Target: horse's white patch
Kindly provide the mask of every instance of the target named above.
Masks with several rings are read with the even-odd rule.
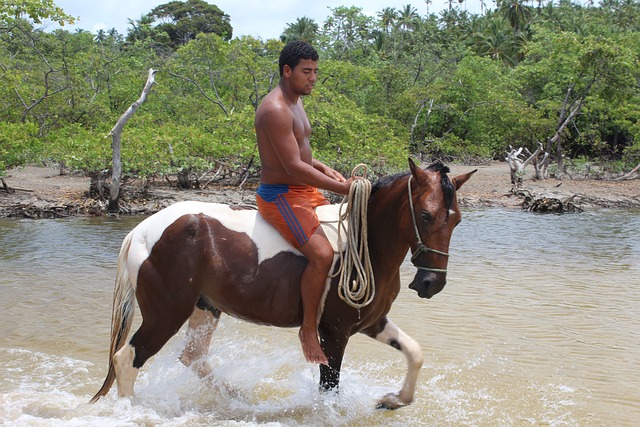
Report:
[[[126,344],[114,355],[113,360],[116,376],[116,380],[118,391],[118,395],[122,397],[129,397],[133,396],[133,391],[135,380],[137,377],[139,369],[133,367],[133,361],[135,357],[135,350],[130,344]]]
[[[374,338],[379,341],[390,345],[394,341],[399,345],[401,350],[407,359],[408,369],[403,386],[398,396],[403,405],[411,403],[413,399],[418,375],[423,363],[423,356],[422,349],[418,342],[416,341],[395,325],[390,319],[383,331]]]
[[[193,201],[186,201],[174,204],[147,218],[134,228],[128,259],[128,268],[133,281],[137,277],[140,266],[148,257],[155,243],[159,240],[165,229],[181,217],[188,214],[202,214],[214,218],[227,228],[233,231],[246,234],[256,243],[260,263],[282,252],[290,252],[300,255],[302,254],[292,246],[269,224],[260,216],[256,210],[232,210],[228,205]],[[338,247],[338,221],[339,205],[328,205],[317,208],[318,215],[322,223],[323,230],[331,242],[335,251]]]

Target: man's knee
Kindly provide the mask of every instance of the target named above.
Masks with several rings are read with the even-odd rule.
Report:
[[[330,244],[328,244],[328,246],[324,248],[318,256],[319,260],[322,264],[323,269],[327,270],[328,271],[331,266],[333,260],[333,256],[334,256],[333,250]]]
[[[318,269],[326,270],[328,271],[332,263],[334,254],[333,249],[329,241],[323,236],[314,235],[309,240],[303,249],[303,253],[307,256],[308,262]]]

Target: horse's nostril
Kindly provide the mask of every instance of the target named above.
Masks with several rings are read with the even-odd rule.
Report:
[[[426,277],[422,280],[422,286],[426,287],[427,288],[431,286],[434,282],[432,277],[430,275]]]

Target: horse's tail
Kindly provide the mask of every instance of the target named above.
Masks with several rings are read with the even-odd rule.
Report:
[[[135,310],[135,288],[130,278],[129,271],[127,267],[127,260],[132,239],[133,231],[131,231],[125,238],[122,244],[119,255],[113,299],[109,364],[108,374],[101,388],[93,397],[89,403],[94,403],[102,396],[106,395],[112,386],[116,376],[113,362],[115,353],[122,348],[132,326],[132,321]]]

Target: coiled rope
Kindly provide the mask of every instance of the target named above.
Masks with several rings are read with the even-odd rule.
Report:
[[[348,219],[349,223],[346,231],[347,243],[345,252],[339,250],[340,260],[340,269],[330,277],[334,278],[339,275],[338,289],[339,297],[351,307],[359,309],[368,305],[373,299],[375,295],[375,280],[369,254],[367,224],[367,211],[369,199],[371,192],[371,183],[366,177],[368,167],[363,164],[359,164],[352,170],[352,177],[356,178],[350,188],[349,195],[342,200],[339,209],[338,238],[338,248],[342,248],[342,230],[344,230],[344,221]],[[364,169],[362,175],[358,177],[355,172],[360,168]],[[343,213],[344,200],[348,200],[346,211]],[[352,275],[355,270],[355,278],[351,280]]]

